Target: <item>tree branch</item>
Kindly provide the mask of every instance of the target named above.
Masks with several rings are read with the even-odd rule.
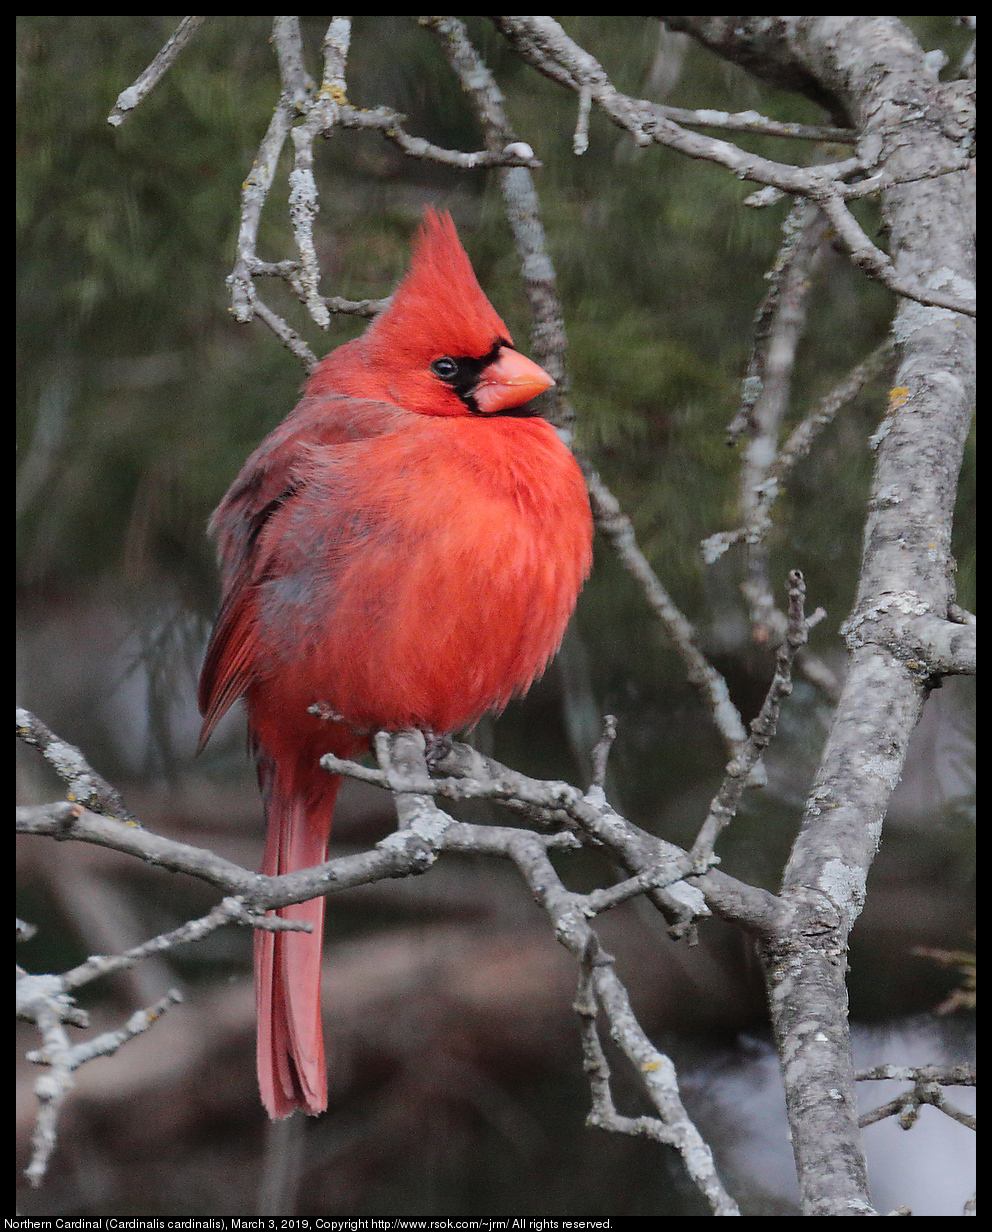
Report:
[[[117,790],[90,767],[81,753],[76,747],[58,737],[36,716],[24,709],[18,708],[15,714],[15,735],[25,743],[37,748],[67,786],[67,797],[69,801],[134,825],[138,825]]]
[[[869,1070],[859,1071],[856,1075],[856,1081],[896,1080],[913,1082],[912,1089],[860,1117],[859,1124],[863,1128],[892,1116],[896,1117],[901,1127],[908,1130],[916,1123],[922,1106],[929,1105],[935,1107],[960,1124],[977,1132],[977,1117],[963,1111],[946,1099],[943,1092],[943,1086],[977,1086],[977,1073],[971,1065],[907,1067],[892,1065],[884,1065]]]
[[[807,643],[808,623],[804,613],[805,583],[801,571],[793,570],[789,575],[787,631],[779,646],[776,659],[776,671],[759,714],[751,723],[751,735],[727,768],[723,783],[712,803],[707,817],[697,836],[690,855],[700,866],[712,862],[715,843],[720,833],[735,816],[744,790],[760,757],[774,736],[777,726],[781,701],[792,694],[792,666],[796,652]]]
[[[186,16],[176,30],[149,65],[133,84],[119,94],[114,108],[108,118],[108,123],[115,127],[120,126],[134,108],[140,104],[174,62],[181,51],[197,32],[205,20],[206,16]]]
[[[664,144],[688,156],[715,162],[742,179],[772,187],[782,192],[815,200],[830,220],[855,263],[903,297],[974,316],[974,285],[953,285],[951,295],[940,290],[943,283],[924,284],[901,277],[886,254],[872,244],[846,206],[845,199],[875,190],[845,185],[842,180],[867,168],[861,155],[830,164],[799,168],[749,154],[731,143],[688,132],[665,115],[660,105],[632,98],[617,91],[596,59],[568,37],[562,27],[550,17],[494,17],[494,22],[521,57],[549,77],[579,92],[585,89],[613,123],[630,133],[637,145]],[[925,176],[940,177],[964,170],[970,163],[965,151],[952,150],[942,159],[905,177],[890,170],[888,179],[878,181],[878,186],[908,183]],[[778,23],[804,19],[774,18]]]
[[[628,824],[607,806],[601,786],[594,786],[586,798],[568,784],[530,780],[480,756],[466,746],[453,746],[437,760],[438,768],[461,771],[443,779],[430,778],[422,733],[377,734],[375,744],[381,767],[377,772],[327,755],[324,768],[389,787],[396,797],[400,828],[368,852],[328,861],[315,868],[273,878],[247,871],[211,853],[67,803],[17,810],[18,831],[98,843],[175,871],[183,871],[234,892],[207,915],[118,955],[94,957],[61,976],[21,976],[19,1012],[40,1023],[45,1046],[34,1058],[50,1065],[56,1077],[38,1088],[42,1103],[32,1175],[40,1180],[53,1147],[59,1109],[71,1086],[70,1071],[93,1056],[107,1054],[152,1022],[165,1003],[132,1018],[124,1028],[70,1050],[61,1023],[76,1013],[68,993],[96,978],[173,947],[197,941],[231,921],[265,929],[292,926],[263,912],[353,885],[427,871],[443,851],[474,851],[511,858],[550,918],[556,936],[579,961],[593,966],[592,987],[608,1018],[612,1035],[631,1060],[661,1118],[651,1135],[678,1148],[689,1171],[717,1213],[732,1214],[736,1209],[716,1176],[711,1156],[682,1107],[672,1063],[652,1047],[633,1016],[626,993],[587,921],[634,894],[672,895],[677,883],[706,864]],[[576,828],[545,835],[517,828],[461,824],[436,808],[436,795],[509,797],[519,806],[572,819]],[[583,844],[579,834],[606,844],[623,863],[650,865],[617,886],[583,895],[565,889],[547,855],[551,849],[577,849]],[[772,898],[736,883],[733,890],[768,922]],[[695,894],[694,913],[705,912],[697,891],[683,884],[683,894],[671,900],[684,915]],[[477,781],[462,777],[471,769]]]

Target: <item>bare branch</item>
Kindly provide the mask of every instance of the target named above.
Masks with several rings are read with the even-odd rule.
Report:
[[[749,439],[742,459],[739,503],[745,524],[750,525],[756,518],[762,490],[776,454],[782,423],[789,407],[796,350],[805,327],[807,302],[815,271],[823,250],[827,227],[824,218],[813,203],[803,199],[796,202],[783,227],[785,239],[773,272],[772,287],[761,309],[754,352],[744,385],[749,391],[742,404]],[[774,601],[769,574],[770,553],[764,538],[748,537],[746,576],[741,589],[749,608],[753,639],[760,645],[781,638],[786,621]],[[743,414],[740,410],[730,429],[730,437]]]
[[[857,1081],[877,1081],[884,1080],[937,1082],[947,1086],[977,1086],[977,1071],[974,1065],[965,1063],[956,1065],[903,1066],[891,1064],[885,1064],[857,1071],[855,1076]]]
[[[337,99],[343,100],[346,96],[345,72],[351,36],[351,18],[347,16],[333,16],[325,35],[323,44],[324,70],[321,87],[321,93],[326,93]]]
[[[383,136],[411,157],[427,159],[463,170],[485,167],[524,166],[540,170],[542,164],[536,157],[514,150],[508,152],[490,151],[465,152],[443,148],[423,138],[408,134],[401,125],[406,117],[384,106],[373,109],[363,110],[350,107],[343,108],[339,121],[343,127],[357,129],[375,129],[381,131]]]
[[[549,915],[556,937],[591,973],[591,983],[609,1021],[611,1034],[630,1061],[662,1119],[650,1135],[679,1149],[688,1172],[717,1214],[737,1214],[737,1208],[718,1178],[711,1153],[682,1106],[673,1063],[653,1047],[634,1016],[627,993],[612,968],[612,958],[603,949],[589,922],[585,897],[566,890],[547,855],[552,838],[525,831],[492,826],[481,827],[457,823],[437,809],[430,794],[415,789],[430,782],[423,735],[417,731],[391,735],[380,733],[374,741],[384,776],[391,780],[402,828],[384,842],[394,845],[408,844],[413,835],[422,845],[422,864],[430,863],[440,849],[487,851],[512,858],[537,901]]]
[[[319,361],[301,336],[294,330],[276,313],[272,310],[258,297],[253,285],[251,285],[249,299],[254,312],[276,335],[301,363],[307,374],[311,373]]]
[[[686,668],[687,678],[704,696],[728,752],[734,755],[747,736],[738,711],[732,702],[724,679],[709,662],[699,647],[695,629],[674,603],[637,543],[632,523],[597,473],[586,465],[584,469],[598,529],[607,539],[628,571],[640,582],[650,606],[664,623]]]
[[[88,765],[79,750],[50,731],[44,723],[29,711],[17,708],[15,719],[15,732],[20,739],[38,749],[68,787],[67,797],[70,802],[81,804],[92,811],[114,817],[133,825],[138,824],[126,807],[119,793]]]
[[[232,293],[233,314],[243,323],[258,315],[310,373],[318,361],[302,337],[260,299],[252,283],[256,275],[279,277],[288,282],[316,324],[328,329],[332,312],[370,318],[382,310],[389,300],[350,301],[341,297],[322,297],[313,229],[320,202],[313,171],[313,142],[317,136],[328,136],[335,127],[376,130],[411,157],[425,158],[462,169],[491,166],[542,166],[528,146],[518,143],[512,148],[471,153],[444,149],[404,131],[404,116],[386,107],[359,109],[348,104],[345,72],[350,38],[350,17],[333,17],[323,42],[324,71],[318,92],[304,65],[298,17],[274,17],[272,40],[278,57],[283,89],[249,175],[244,182],[236,264],[228,280]],[[295,261],[262,262],[255,252],[261,212],[271,188],[280,154],[289,133],[295,145],[294,166],[289,178],[289,205],[298,255]],[[292,124],[296,115],[304,116],[302,123]]]
[[[955,623],[971,626],[976,626],[977,622],[977,617],[972,613],[961,607],[956,603],[951,603],[948,607],[948,619]]]
[[[846,679],[783,880],[782,896],[795,915],[790,937],[761,950],[782,1073],[805,1214],[818,1216],[870,1209],[866,1167],[858,1131],[845,980],[847,937],[865,902],[867,877],[879,843],[884,818],[930,683],[925,663],[904,652],[914,620],[945,616],[953,598],[950,538],[955,491],[975,396],[975,337],[970,318],[902,298],[892,328],[900,355],[889,412],[873,441],[876,452],[857,597],[846,628],[851,650]],[[917,45],[897,19],[883,16],[739,18],[731,40],[739,55],[768,44],[769,23],[776,23],[774,48],[803,69],[811,66],[849,114],[861,117],[873,162],[907,178],[905,186],[882,193],[882,216],[898,273],[916,283],[950,287],[957,293],[974,284],[973,236],[969,186],[961,175],[911,180],[913,170],[945,164],[958,137],[922,119],[937,87]],[[870,69],[860,55],[868,38],[876,56]]]
[[[489,798],[542,824],[570,825],[605,847],[636,877],[596,896],[597,891],[588,896],[582,907],[596,913],[635,893],[645,892],[669,918],[683,920],[683,929],[691,918],[708,914],[708,907],[760,935],[775,929],[777,907],[774,896],[697,864],[681,849],[640,829],[616,813],[609,805],[601,789],[594,785],[585,796],[567,783],[536,780],[505,767],[464,744],[454,743],[433,762],[435,769],[451,777],[399,776],[391,770],[375,770],[328,755],[321,759],[325,769],[398,792],[457,799]],[[563,843],[571,837],[567,831],[556,836]],[[691,883],[680,882],[674,874],[691,878]]]
[[[314,83],[305,66],[299,16],[273,16],[272,42],[276,51],[284,93],[288,101],[299,111],[303,111],[310,93],[314,88]]]
[[[786,634],[788,620],[775,601],[769,576],[770,555],[767,543],[772,507],[779,492],[779,481],[772,473],[781,468],[781,454],[777,453],[781,426],[789,405],[796,350],[805,325],[807,296],[825,243],[827,222],[813,202],[797,197],[783,224],[783,243],[767,277],[771,285],[756,315],[754,344],[742,388],[741,402],[728,431],[728,444],[745,432],[749,439],[742,459],[739,502],[744,525],[737,531],[710,536],[702,545],[704,560],[711,565],[734,542],[746,543],[746,576],[740,587],[749,607],[753,640],[760,645],[781,640]],[[818,658],[805,652],[800,659],[800,670],[834,703],[839,695],[839,684],[834,673]]]
[[[311,81],[303,68],[298,19],[276,17],[274,21],[273,38],[283,78],[283,89],[250,171],[242,186],[241,210],[235,267],[227,281],[232,291],[232,311],[238,321],[246,323],[253,318],[260,302],[255,295],[251,277],[256,256],[257,235],[263,206],[271,188],[280,155],[291,126],[294,113],[304,105]],[[283,268],[280,273],[291,282],[297,277],[298,265],[294,262],[291,268]],[[297,293],[302,295],[302,288],[297,285]]]
[[[710,807],[709,813],[697,837],[690,854],[697,862],[706,863],[712,860],[715,842],[720,833],[735,816],[744,789],[756,763],[775,734],[781,701],[792,693],[791,667],[796,653],[806,642],[808,627],[804,612],[805,584],[802,573],[797,569],[789,573],[787,632],[778,649],[775,674],[759,714],[751,723],[751,735],[727,768],[724,780]]]
[[[930,613],[920,594],[910,589],[885,592],[874,602],[863,606],[844,623],[841,630],[851,650],[881,645],[894,652],[920,682],[935,676],[955,674],[974,675],[977,669],[977,625],[963,625]]]
[[[821,207],[847,249],[853,262],[897,294],[921,304],[938,307],[973,317],[978,314],[974,301],[974,287],[963,285],[960,279],[950,279],[955,294],[945,294],[937,287],[922,287],[899,277],[890,257],[872,243],[848,208],[836,186],[825,183],[810,186],[809,193]],[[964,167],[954,167],[940,174],[948,174],[952,170],[959,171]]]
[[[171,989],[166,995],[149,1007],[140,1010],[131,1015],[123,1026],[117,1030],[104,1032],[69,1049],[61,1060],[67,1069],[74,1070],[96,1057],[113,1055],[126,1042],[150,1028],[172,1004],[182,1004],[182,994],[176,989]],[[44,1047],[27,1053],[27,1059],[38,1064],[50,1064],[50,1056]]]
[[[613,969],[611,957],[603,949],[580,907],[580,898],[564,888],[548,858],[546,847],[537,842],[540,836],[510,830],[505,839],[495,828],[489,827],[473,838],[512,857],[534,896],[551,918],[555,936],[580,962],[592,968],[592,983],[609,1021],[611,1035],[628,1058],[660,1116],[665,1132],[651,1135],[670,1142],[680,1151],[687,1171],[717,1214],[734,1214],[738,1210],[721,1183],[715,1169],[711,1153],[688,1116],[679,1096],[674,1066],[669,1058],[653,1047],[634,1016],[627,993]],[[457,827],[457,834],[466,831],[469,827]]]
[[[811,125],[773,120],[754,111],[731,113],[709,109],[688,109],[659,104],[653,104],[669,119],[681,125],[754,133],[759,135],[836,143],[855,144],[858,135],[851,129],[820,125]]]
[[[824,237],[825,225],[815,209],[803,198],[795,200],[782,225],[783,241],[770,271],[765,276],[770,286],[756,313],[754,339],[742,387],[740,404],[728,429],[727,442],[733,444],[744,434],[755,435],[761,430],[756,408],[762,399],[771,400],[775,411],[785,407],[795,351],[805,320],[804,301]]]
[[[716,1171],[711,1151],[688,1116],[680,1097],[674,1065],[669,1058],[654,1047],[635,1018],[625,989],[610,963],[604,962],[593,951],[586,959],[590,997],[593,991],[609,1022],[610,1034],[640,1078],[661,1118],[622,1118],[612,1111],[612,1098],[608,1098],[609,1071],[597,1039],[592,1045],[596,1022],[587,1011],[579,1011],[586,1022],[584,1041],[587,1059],[593,1059],[594,1104],[588,1122],[608,1130],[648,1136],[659,1142],[667,1142],[679,1150],[688,1173],[709,1203],[714,1215],[733,1216],[740,1213],[736,1204],[724,1188]]]
[[[383,771],[325,756],[324,767],[410,796],[494,799],[545,824],[566,822],[608,848],[634,876],[645,874],[643,884],[653,901],[672,914],[707,914],[704,896],[690,885],[670,883],[666,889],[649,888],[660,882],[673,882],[675,873],[693,878],[717,911],[761,934],[773,929],[776,916],[775,897],[713,870],[700,877],[700,869],[681,848],[652,836],[616,814],[596,786],[585,796],[569,783],[536,781],[505,767],[465,745],[454,744],[435,764],[450,778],[432,779],[423,772],[412,779],[394,759]],[[414,875],[429,866],[416,829],[401,830],[369,852],[338,857],[314,868],[272,878],[241,867],[209,851],[64,803],[42,806],[22,806],[15,811],[18,832],[93,843],[135,856],[149,864],[190,874],[222,889],[238,901],[225,901],[206,917],[115,958],[90,960],[72,980],[82,981],[172,945],[197,939],[228,920],[264,927],[279,926],[257,918],[263,911],[387,877]],[[549,846],[576,847],[576,835],[562,831],[541,838]],[[608,899],[589,903],[592,913],[610,904]],[[431,838],[445,849],[448,837]]]
[[[149,65],[133,84],[119,94],[114,108],[108,118],[108,123],[116,127],[122,124],[128,115],[149,93],[176,59],[183,48],[193,37],[205,20],[205,16],[186,16],[181,22],[174,33]]]
[[[324,74],[319,94],[309,102],[305,120],[291,129],[295,150],[294,168],[289,175],[289,206],[299,258],[298,289],[312,319],[323,329],[329,326],[330,314],[319,293],[320,274],[313,237],[313,222],[320,208],[317,189],[313,174],[313,141],[318,133],[327,133],[337,123],[341,106],[346,100],[345,66],[350,39],[350,17],[334,17],[324,37]]]
[[[550,17],[500,17],[493,18],[496,25],[522,57],[547,76],[578,91],[587,86],[593,100],[615,124],[629,132],[637,145],[666,144],[693,158],[703,158],[721,164],[740,178],[771,185],[791,194],[808,192],[811,181],[805,170],[749,154],[729,143],[688,132],[667,115],[662,105],[624,95],[614,87],[599,62],[570,38],[559,24]],[[815,170],[822,174],[825,182],[835,181],[860,168],[859,159],[853,158]]]
[[[863,389],[880,375],[895,354],[893,340],[889,336],[814,406],[792,432],[773,460],[763,481],[754,489],[756,498],[751,521],[733,530],[719,532],[707,538],[701,545],[706,563],[711,564],[736,543],[753,541],[766,536],[771,528],[771,511],[785,487],[785,482],[795,465],[808,455],[819,433],[834,420],[838,411],[860,394]]]
[[[593,750],[591,759],[593,768],[592,785],[601,789],[605,789],[608,757],[617,733],[617,721],[614,715],[605,715],[603,722],[603,733]]]
[[[42,1040],[42,1048],[28,1052],[28,1060],[47,1066],[47,1071],[36,1080],[35,1087],[39,1107],[32,1139],[32,1157],[24,1173],[32,1187],[37,1188],[45,1176],[50,1158],[56,1144],[58,1121],[64,1101],[74,1087],[72,1072],[93,1057],[112,1054],[130,1039],[148,1029],[170,1005],[182,1001],[181,995],[174,989],[156,1004],[131,1016],[121,1029],[106,1033],[72,1047],[62,1023],[74,1020],[70,1012],[73,1008],[57,976],[33,976],[22,974],[17,982],[18,1014],[36,1021]]]
[[[63,988],[67,990],[80,987],[105,974],[127,967],[153,954],[158,954],[182,944],[196,943],[224,925],[235,922],[270,931],[312,931],[312,925],[247,910],[242,899],[236,896],[226,898],[206,916],[186,923],[171,932],[158,936],[121,954],[108,956],[98,955],[90,957],[82,964],[60,976]]]
[[[926,175],[937,177],[958,172],[969,166],[966,152],[937,167],[902,178],[888,174],[867,186],[846,186],[843,179],[866,168],[858,156],[828,165],[800,168],[751,155],[730,143],[688,132],[666,115],[661,105],[631,98],[616,89],[598,61],[567,36],[562,27],[550,17],[494,17],[495,23],[520,55],[543,73],[579,92],[586,88],[592,98],[615,124],[629,132],[637,145],[664,144],[688,156],[718,163],[741,179],[763,184],[788,194],[813,198],[827,215],[855,263],[898,294],[916,301],[975,316],[974,288],[954,286],[952,294],[944,294],[940,287],[921,287],[897,275],[889,257],[872,244],[846,206],[844,198],[861,196],[896,183],[913,182]]]
[[[912,1088],[859,1118],[859,1125],[863,1128],[892,1116],[896,1117],[901,1127],[908,1130],[915,1124],[924,1105],[933,1106],[967,1128],[977,1131],[977,1117],[960,1109],[944,1097],[943,1086],[976,1086],[978,1074],[971,1065],[909,1067],[886,1065],[859,1072],[855,1075],[857,1081],[895,1080],[913,1082]]]

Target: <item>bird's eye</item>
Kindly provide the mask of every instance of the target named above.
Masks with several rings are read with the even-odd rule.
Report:
[[[458,375],[459,367],[455,360],[446,356],[434,360],[430,365],[430,370],[441,379],[447,382],[451,381]]]

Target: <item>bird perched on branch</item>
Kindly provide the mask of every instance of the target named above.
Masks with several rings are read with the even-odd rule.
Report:
[[[458,731],[526,691],[558,649],[591,561],[591,516],[583,480],[573,456],[529,401],[555,382],[514,347],[507,328],[480,288],[448,214],[427,211],[415,240],[411,265],[387,307],[359,338],[336,349],[315,368],[294,411],[256,448],[212,517],[224,592],[200,679],[201,747],[231,703],[243,696],[268,826],[262,872],[275,876],[324,862],[339,780],[318,766],[321,755],[360,756],[377,730],[419,729],[440,735]],[[327,1101],[320,999],[323,898],[279,909],[280,917],[312,923],[313,932],[255,932],[258,1078],[263,1101],[272,1118],[324,1111]]]

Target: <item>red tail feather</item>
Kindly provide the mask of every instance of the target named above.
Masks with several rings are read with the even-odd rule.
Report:
[[[275,914],[284,919],[312,923],[313,932],[255,931],[255,978],[258,1027],[257,1042],[258,1079],[263,1102],[272,1119],[284,1118],[298,1106],[312,1116],[327,1109],[326,1078],[320,999],[324,898],[319,898],[281,908]],[[274,876],[311,867],[325,861],[332,814],[341,778],[325,776],[326,786],[318,807],[307,807],[307,801],[282,780],[277,768],[266,785],[268,832],[261,872]]]

